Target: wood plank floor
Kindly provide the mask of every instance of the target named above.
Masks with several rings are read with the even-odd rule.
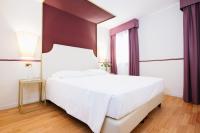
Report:
[[[45,106],[38,104],[33,104],[24,108],[28,111],[33,109],[36,110],[29,113],[20,114],[16,108],[2,111],[0,111],[0,133],[90,133],[91,131],[88,126],[81,122],[73,118],[68,115],[61,109],[54,105],[50,103]],[[184,103],[182,99],[174,97],[168,96],[166,95],[161,108],[157,108],[149,114],[144,123],[139,124],[131,133],[200,133],[200,105],[195,105]]]

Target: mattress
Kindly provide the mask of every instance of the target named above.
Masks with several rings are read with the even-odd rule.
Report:
[[[78,98],[73,105],[75,106],[82,102],[82,107],[89,106],[91,105],[86,105],[87,102],[80,101],[82,96],[80,94],[84,92],[91,93],[93,92],[103,94],[110,96],[110,98],[107,109],[106,116],[110,117],[114,119],[119,119],[125,116],[136,109],[155,96],[163,92],[164,87],[162,79],[149,77],[133,76],[121,76],[109,74],[96,75],[92,75],[76,77],[69,78],[69,77],[65,78],[61,78],[53,77],[48,79],[47,84],[47,99],[52,100],[50,101],[56,102],[57,105],[62,107],[67,105],[63,104],[63,103],[71,100],[72,98],[68,99],[66,93],[69,94],[73,91],[73,95]]]

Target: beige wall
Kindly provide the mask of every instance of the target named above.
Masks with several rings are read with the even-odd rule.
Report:
[[[0,59],[19,59],[21,58],[18,44],[16,35],[16,31],[23,31],[37,33],[40,37],[40,42],[37,47],[35,55],[35,59],[40,59],[41,53],[41,44],[42,22],[42,3],[38,0],[0,0],[0,55]],[[18,96],[18,79],[22,79],[27,77],[27,72],[24,66],[26,62],[16,61],[0,61],[0,109],[3,109],[17,106]],[[37,92],[34,85],[29,91],[25,91],[25,102],[30,102],[35,101],[38,97]],[[33,77],[40,77],[40,62],[32,62],[32,68],[30,72]]]

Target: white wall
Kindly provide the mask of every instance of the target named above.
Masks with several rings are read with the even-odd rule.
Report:
[[[0,30],[0,59],[19,59],[21,58],[20,54],[19,47],[16,36],[16,31],[21,31],[32,32],[37,34],[41,37],[42,29],[42,3],[38,0],[0,0]],[[0,109],[3,109],[17,106],[18,96],[18,80],[21,79],[26,78],[27,72],[24,66],[26,62],[18,61],[0,61]],[[37,86],[33,86],[29,91],[25,92],[25,103],[35,101],[38,97],[37,92],[35,88]],[[40,77],[40,62],[32,62],[32,68],[31,72],[33,77]],[[40,59],[41,51],[41,40],[38,44],[35,55],[35,59]]]
[[[179,8],[178,3],[167,8],[154,13],[140,19],[139,36],[140,56],[140,60],[149,60],[160,59],[179,58],[183,58],[183,18],[182,13]],[[175,96],[182,97],[183,93],[183,60],[175,60],[171,61],[167,61],[149,62],[144,62],[140,63],[140,71],[141,75],[149,76],[162,77],[165,81],[166,93]]]
[[[179,3],[178,3],[166,8],[158,11],[138,19],[140,24],[139,31],[139,38],[140,56],[140,60],[155,60],[160,59],[179,58],[183,58],[183,23],[182,18],[183,20],[183,15],[180,10]],[[183,61],[179,60],[175,61],[174,61],[142,62],[140,64],[140,74],[144,76],[151,76],[163,78],[165,82],[166,93],[174,96],[182,97],[183,91]],[[108,48],[110,47],[109,42],[110,44],[107,33],[109,34],[108,29],[98,26],[98,34],[97,40],[98,48],[100,47],[102,53],[107,53],[104,55],[110,55],[110,53],[107,49],[102,52],[102,49],[107,47]]]
[[[162,59],[171,58],[176,58],[183,57],[183,20],[182,11],[179,10],[180,6],[177,2],[177,4],[171,6],[167,8],[149,15],[139,19],[140,26],[139,29],[139,33],[140,53],[140,60]]]
[[[110,38],[109,29],[106,28],[99,25],[97,25],[97,58],[98,56],[99,60],[103,60],[106,59],[106,60],[110,59],[110,51],[109,53],[110,49],[110,44],[109,46]]]

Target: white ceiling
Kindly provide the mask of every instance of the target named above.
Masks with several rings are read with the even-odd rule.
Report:
[[[107,21],[100,24],[98,25],[108,28],[112,28],[118,25],[134,18],[140,18],[144,16],[152,13],[162,9],[163,8],[167,8],[167,7],[176,3],[180,1],[178,0],[88,0],[91,2],[109,12],[116,16],[116,17],[112,19]]]

